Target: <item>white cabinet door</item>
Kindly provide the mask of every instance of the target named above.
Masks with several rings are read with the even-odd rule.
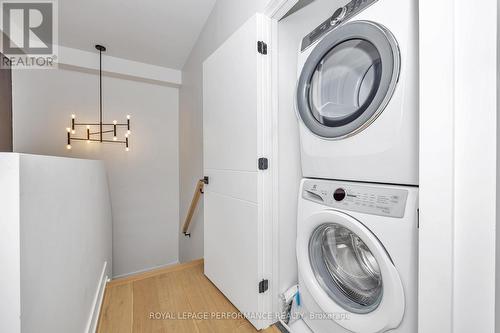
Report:
[[[271,256],[267,242],[270,237],[267,230],[271,223],[271,170],[259,170],[258,163],[259,158],[269,158],[271,143],[271,116],[269,98],[269,55],[258,52],[258,41],[268,41],[271,23],[266,17],[258,14],[251,18],[203,63],[204,171],[210,182],[205,188],[204,203],[204,240],[205,274],[242,313],[249,314],[247,317],[257,329],[267,326],[268,322],[253,315],[268,310],[270,290],[259,294],[259,282],[270,277],[269,261],[267,257]]]

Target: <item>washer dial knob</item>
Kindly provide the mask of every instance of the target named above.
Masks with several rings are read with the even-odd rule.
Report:
[[[340,22],[345,16],[347,12],[347,8],[345,6],[337,9],[332,16],[330,22],[331,25],[333,26]]]
[[[346,195],[346,191],[344,189],[340,188],[339,188],[334,191],[333,196],[335,201],[339,202],[345,199]]]

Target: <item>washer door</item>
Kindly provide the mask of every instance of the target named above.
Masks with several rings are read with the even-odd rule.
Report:
[[[402,320],[404,314],[405,304],[403,287],[398,273],[391,259],[385,249],[376,236],[361,223],[349,215],[333,210],[328,210],[313,215],[306,221],[302,221],[301,228],[298,233],[297,252],[299,268],[303,283],[323,311],[338,324],[351,331],[358,333],[374,333],[396,328]]]
[[[379,265],[372,252],[355,232],[337,223],[326,223],[316,228],[309,241],[309,256],[312,268],[317,281],[326,293],[347,311],[357,313],[369,313],[376,309],[381,301],[383,293],[383,283]]]
[[[396,87],[400,69],[400,59],[399,50],[395,39],[391,33],[380,25],[367,21],[356,21],[342,26],[334,30],[327,35],[316,45],[306,61],[298,82],[296,98],[297,110],[302,122],[315,134],[326,139],[342,139],[360,132],[372,123],[388,104]]]

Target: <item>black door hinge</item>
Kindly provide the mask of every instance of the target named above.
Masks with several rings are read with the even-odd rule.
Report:
[[[263,293],[267,291],[269,287],[269,281],[266,279],[265,279],[260,282],[259,283],[259,293]]]
[[[260,54],[266,55],[268,54],[267,45],[266,43],[262,41],[258,41],[257,44],[257,49]]]
[[[258,166],[259,170],[267,170],[269,167],[269,163],[267,158],[259,158],[258,161]]]
[[[210,177],[206,176],[202,179],[203,183],[205,183],[207,186],[209,183],[209,178]]]

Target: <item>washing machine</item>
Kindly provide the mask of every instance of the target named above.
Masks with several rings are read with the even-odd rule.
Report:
[[[418,188],[414,187],[306,179],[302,181],[299,200],[297,240],[297,252],[302,319],[313,333],[378,333],[382,332],[401,333],[417,333],[418,211]]]
[[[303,38],[298,59],[298,78],[295,102],[299,122],[303,176],[307,178],[318,178],[412,185],[418,185],[418,13],[417,0],[354,0],[335,11],[332,16]]]

